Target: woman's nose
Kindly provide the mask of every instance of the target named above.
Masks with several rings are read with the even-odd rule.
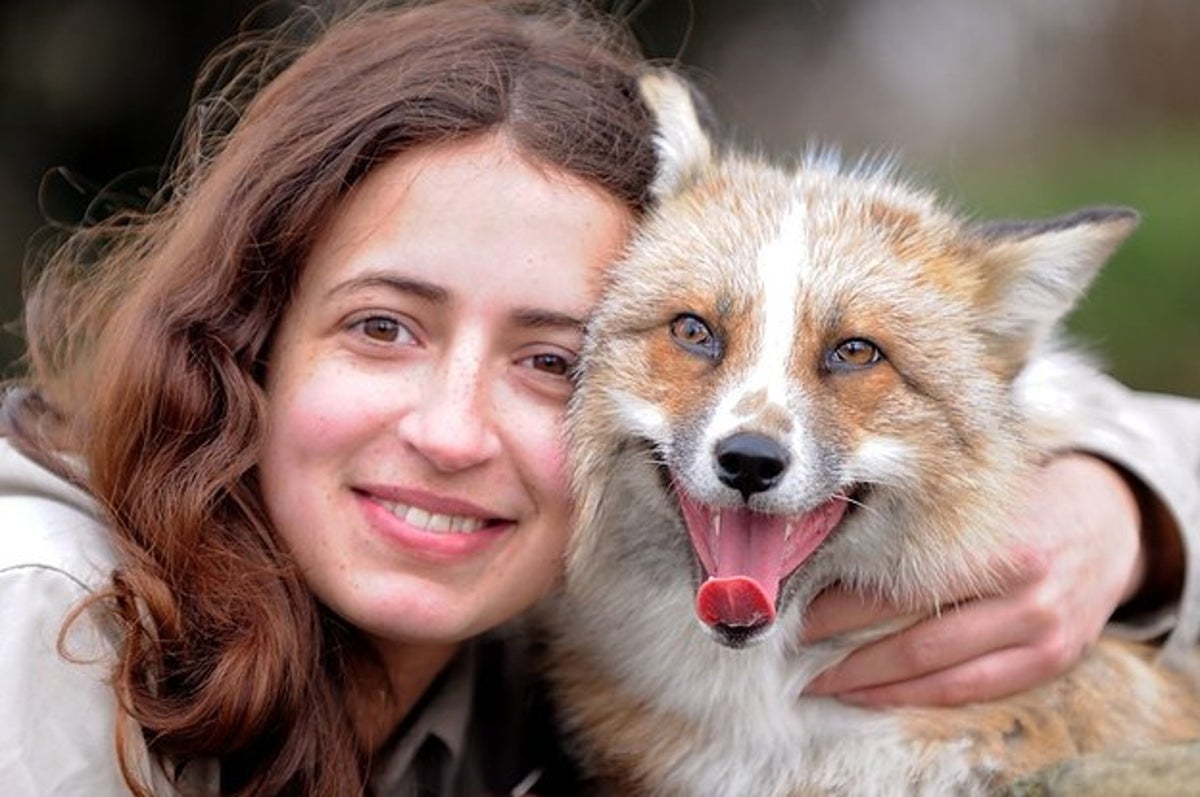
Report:
[[[500,438],[493,426],[488,378],[485,367],[479,358],[456,357],[437,370],[422,388],[417,404],[406,411],[399,421],[398,430],[404,441],[439,470],[449,472],[462,470],[484,463],[497,456],[501,450]]]

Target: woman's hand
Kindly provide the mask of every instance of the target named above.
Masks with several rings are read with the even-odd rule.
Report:
[[[846,702],[865,705],[953,705],[999,698],[1037,685],[1064,672],[1096,641],[1113,610],[1140,586],[1144,569],[1138,508],[1132,490],[1117,470],[1103,460],[1083,454],[1065,454],[1054,459],[1034,477],[1027,500],[1014,518],[1024,542],[1004,595],[964,602],[857,651],[810,683],[805,694],[834,696]],[[898,615],[900,610],[833,588],[812,603],[804,632],[807,641],[814,641]]]

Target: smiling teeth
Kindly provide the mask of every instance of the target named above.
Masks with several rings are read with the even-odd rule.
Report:
[[[419,529],[436,533],[459,533],[468,534],[481,530],[485,525],[484,521],[478,518],[432,513],[418,507],[398,503],[382,502],[392,514],[409,525]]]

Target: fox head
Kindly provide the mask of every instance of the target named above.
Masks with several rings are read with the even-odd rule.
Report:
[[[568,422],[580,514],[568,568],[568,587],[604,589],[605,569],[643,567],[651,584],[688,591],[695,615],[722,643],[737,646],[766,636],[783,610],[803,606],[822,588],[835,581],[923,608],[964,592],[985,593],[1007,550],[1006,513],[1023,476],[1040,455],[1013,387],[1030,364],[1053,344],[1055,329],[1136,221],[1128,209],[1090,209],[1042,222],[971,223],[955,215],[928,193],[901,182],[887,164],[842,169],[833,157],[813,153],[791,168],[715,148],[699,124],[687,85],[665,71],[645,76],[642,93],[657,117],[660,164],[653,211],[615,268],[590,326]]]

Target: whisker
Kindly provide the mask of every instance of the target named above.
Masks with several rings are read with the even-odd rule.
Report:
[[[845,494],[839,494],[834,496],[835,500],[840,500],[857,508],[873,513],[877,513],[880,511],[875,508],[868,505],[862,501]]]

